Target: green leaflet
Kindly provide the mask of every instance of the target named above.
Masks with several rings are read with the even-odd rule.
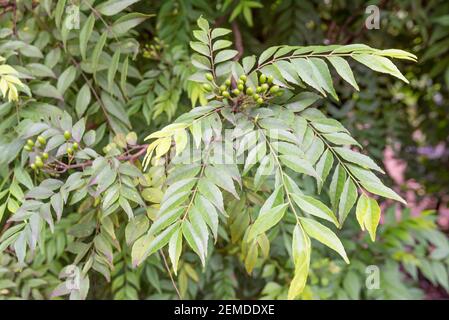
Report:
[[[133,245],[131,254],[132,258],[132,262],[135,267],[142,263],[145,259],[147,257],[163,247],[168,243],[173,233],[176,231],[179,224],[175,223],[166,229],[158,235],[154,237],[149,233],[138,239]]]
[[[361,181],[362,186],[368,191],[375,194],[380,195],[384,197],[393,199],[403,203],[404,204],[406,204],[406,201],[390,188],[385,186],[381,183],[379,183],[368,181]]]
[[[340,76],[347,82],[353,86],[359,92],[359,88],[357,83],[355,79],[351,68],[346,60],[340,57],[336,56],[329,56],[327,58]]]
[[[314,220],[307,218],[300,218],[301,224],[307,234],[308,235],[313,238],[339,253],[342,258],[343,258],[345,262],[349,264],[349,261],[344,248],[341,242],[337,236],[328,228]]]
[[[292,281],[289,288],[288,293],[288,298],[289,300],[293,299],[297,296],[302,293],[306,283],[309,271],[310,258],[311,252],[311,245],[309,236],[305,233],[301,225],[297,223],[293,231],[292,247],[292,251],[293,259],[295,267],[295,273]]]
[[[251,227],[249,231],[247,241],[251,241],[260,234],[265,232],[270,229],[278,223],[282,218],[287,208],[288,204],[282,204],[268,210],[262,214],[260,214]]]
[[[292,194],[292,197],[297,205],[305,212],[312,215],[316,216],[331,222],[338,226],[339,226],[339,223],[333,212],[326,205],[320,201],[309,196],[302,195],[296,194]]]
[[[376,231],[378,225],[380,220],[381,211],[379,205],[375,199],[370,198],[364,194],[362,194],[359,199],[357,204],[356,213],[357,220],[360,225],[362,230],[367,229],[370,235],[372,241],[375,241]]]
[[[192,224],[188,221],[184,221],[182,224],[182,232],[187,242],[194,252],[199,256],[203,266],[205,265],[205,261],[207,250],[208,249],[204,247],[204,235],[198,232],[198,230],[192,226]]]
[[[104,2],[97,6],[95,9],[103,15],[110,16],[112,16],[122,11],[126,8],[134,3],[135,3],[141,0],[111,0]]]
[[[336,146],[335,150],[343,159],[350,162],[355,163],[363,167],[375,170],[384,173],[384,171],[372,160],[368,157],[364,155],[347,148],[337,147]]]
[[[369,54],[361,54],[359,55],[353,55],[352,58],[368,67],[373,70],[378,72],[390,74],[398,78],[407,83],[409,82],[402,74],[394,64],[387,58],[380,56]]]
[[[172,263],[173,269],[176,276],[177,274],[178,264],[181,253],[182,247],[182,242],[183,238],[182,229],[181,226],[179,229],[174,232],[169,241],[169,256]]]
[[[306,160],[296,156],[290,155],[282,155],[279,157],[283,164],[287,166],[289,168],[295,171],[295,172],[302,173],[315,177],[319,180],[321,179],[309,161]]]
[[[325,150],[322,155],[320,159],[316,165],[316,171],[320,177],[322,179],[318,180],[317,179],[317,184],[318,192],[320,193],[324,183],[326,180],[332,168],[333,162],[334,162],[334,158],[332,154],[329,150]]]
[[[354,205],[357,199],[358,194],[357,189],[354,183],[351,178],[348,178],[345,183],[340,196],[338,211],[338,214],[340,226],[342,226],[347,216]]]
[[[338,207],[341,193],[343,190],[344,184],[346,180],[346,172],[343,167],[339,164],[335,168],[334,172],[330,186],[329,191],[330,198],[332,206],[335,211]]]
[[[88,43],[92,33],[94,27],[95,21],[95,17],[93,13],[92,13],[84,24],[80,32],[79,39],[80,52],[83,59],[84,61],[86,58],[86,54]]]

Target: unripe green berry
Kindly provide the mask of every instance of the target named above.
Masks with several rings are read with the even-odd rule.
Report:
[[[43,163],[42,158],[40,156],[36,156],[35,158],[35,162],[34,162],[36,167],[38,168],[42,168],[44,164]]]
[[[230,95],[231,94],[227,91],[223,91],[222,94],[223,97],[228,98]]]
[[[270,93],[275,93],[279,91],[280,87],[276,85],[274,87],[273,85],[270,89]]]
[[[33,140],[29,139],[27,141],[27,145],[31,147],[35,146],[34,145],[34,144]]]
[[[260,98],[259,94],[255,94],[252,96],[254,100],[258,100]]]
[[[210,92],[212,89],[211,85],[207,83],[204,83],[203,85],[203,89],[208,92]]]
[[[251,88],[247,88],[246,93],[248,95],[252,95],[254,92],[255,91]]]
[[[46,143],[46,139],[44,137],[40,136],[39,137],[38,135],[37,140],[41,145],[45,145]]]
[[[211,73],[207,73],[206,75],[206,79],[210,81],[214,80],[213,79],[213,75]]]
[[[263,84],[265,83],[267,79],[266,75],[262,74],[261,74],[259,78],[259,82],[262,84]]]
[[[33,150],[32,149],[29,145],[25,145],[24,147],[24,151],[25,150],[29,152]]]
[[[244,85],[242,84],[240,84],[236,87],[241,91],[245,90],[244,89]]]
[[[225,82],[226,87],[227,86],[230,86],[231,82],[230,78],[229,80],[228,78]]]
[[[42,152],[42,158],[45,160],[47,160],[49,156],[48,153],[44,152],[43,154]]]
[[[64,137],[67,141],[68,140],[71,138],[71,133],[69,131],[65,131],[64,133]]]
[[[66,150],[69,155],[73,154],[73,149],[69,147],[69,148],[66,149]]]
[[[243,80],[241,81],[246,82],[247,78],[247,76],[243,74],[240,76],[240,80]]]
[[[43,168],[44,164],[42,161],[43,160],[36,160],[35,162],[35,166],[38,168]]]
[[[36,166],[35,163],[31,163],[30,165],[31,169],[36,170]]]
[[[224,91],[228,88],[224,85],[221,85],[220,87],[220,91]]]
[[[261,104],[265,101],[261,98],[260,98],[257,100],[257,104]]]
[[[274,78],[272,75],[269,75],[267,78],[267,82],[270,84],[273,82]]]
[[[257,85],[256,92],[259,93],[262,91],[262,87],[258,86]]]
[[[76,150],[74,151],[78,150],[79,145],[78,144],[77,142],[74,142],[72,146],[73,150]]]
[[[268,90],[269,86],[267,83],[266,83],[262,84],[261,88],[262,86],[262,91],[266,92],[264,91]]]
[[[240,90],[239,89],[235,89],[231,92],[235,95],[239,95],[240,94]]]

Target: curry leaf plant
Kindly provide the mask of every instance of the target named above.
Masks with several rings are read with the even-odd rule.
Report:
[[[301,293],[307,281],[312,249],[311,238],[337,252],[345,262],[350,263],[338,234],[353,206],[361,229],[366,230],[374,242],[380,218],[380,210],[376,195],[406,203],[396,192],[383,184],[377,174],[384,174],[383,169],[364,153],[360,145],[340,122],[324,115],[316,106],[322,98],[339,100],[333,82],[335,73],[356,90],[360,90],[352,70],[352,63],[359,63],[374,71],[391,75],[409,83],[390,59],[417,60],[415,55],[396,49],[378,50],[362,44],[321,46],[277,46],[268,48],[259,57],[249,56],[237,61],[238,51],[231,49],[232,42],[224,38],[232,31],[222,28],[211,28],[203,17],[197,21],[199,29],[193,32],[195,40],[189,44],[193,52],[192,63],[198,70],[189,80],[202,83],[208,104],[193,109],[162,129],[147,136],[149,143],[144,163],[145,168],[162,167],[167,174],[162,199],[152,225],[132,246],[132,260],[134,265],[139,265],[149,256],[166,247],[175,274],[183,250],[188,247],[197,254],[203,266],[207,263],[211,243],[229,233],[233,242],[240,242],[242,259],[248,272],[253,270],[259,255],[269,255],[270,232],[279,227],[291,233],[291,257],[295,267],[288,294],[291,300]],[[250,203],[258,208],[256,216],[247,217],[245,209]]]

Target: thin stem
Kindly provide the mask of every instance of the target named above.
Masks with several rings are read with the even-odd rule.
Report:
[[[70,58],[75,67],[79,70],[86,83],[96,99],[104,113],[109,126],[112,130],[114,130],[112,125],[111,124],[111,120],[104,104],[100,97],[98,95],[95,89],[90,82],[90,81],[84,73],[81,68],[78,62],[71,56],[70,57]]]
[[[335,57],[352,56],[352,53],[342,53],[316,54],[311,53],[309,54],[300,54],[288,56],[274,58],[266,62],[265,62],[258,66],[255,70],[257,71],[263,68],[264,66],[272,64],[278,61],[285,60],[295,59],[298,58],[319,57],[323,58],[332,57],[330,56]]]
[[[216,78],[215,68],[213,56],[212,38],[211,33],[212,30],[209,30],[208,35],[209,45],[208,43],[210,55],[209,57],[211,65],[211,69],[213,76],[214,81]]]
[[[179,290],[178,289],[171,272],[167,262],[167,260],[164,253],[162,249],[160,249],[159,252],[161,255],[163,259],[165,267],[168,273],[171,280],[173,286],[178,296],[179,300],[182,300],[182,298]]]
[[[242,38],[242,36],[237,22],[234,20],[232,23],[232,28],[234,36],[235,42],[235,46],[238,52],[239,53],[235,56],[233,60],[235,61],[239,61],[239,60],[242,56],[244,52],[244,48]]]
[[[115,158],[120,161],[129,161],[133,162],[134,161],[145,153],[148,146],[148,144],[144,144],[137,147],[133,147],[135,151],[136,150],[140,150],[139,151],[133,154],[129,154],[129,151],[128,151],[121,155]],[[90,160],[81,163],[71,164],[66,164],[58,160],[55,160],[57,168],[62,169],[57,173],[63,173],[69,170],[70,169],[75,169],[79,168],[84,169],[92,165],[94,161]]]
[[[269,147],[270,151],[272,154],[276,162],[281,176],[282,184],[286,194],[289,205],[295,215],[297,222],[300,223],[299,218],[299,216],[296,210],[290,197],[290,193],[286,186],[284,175],[285,174],[282,168],[282,166],[271,144],[267,138],[263,130],[257,123],[257,122],[253,121],[255,125],[259,128],[259,132],[263,135],[264,139]]]
[[[206,166],[206,164],[208,160],[209,152],[206,155],[206,157],[202,164],[202,167],[199,175],[198,180],[195,186],[195,189],[192,196],[190,201],[182,218],[183,222],[185,220],[195,199],[196,195],[198,191],[198,185],[201,178],[203,177]]]
[[[311,123],[307,120],[307,123],[309,126],[320,139],[324,142],[327,147],[333,154],[337,159],[339,163],[344,169],[350,177],[356,184],[359,189],[360,189],[362,193],[366,195],[366,193],[360,184],[355,178],[347,167],[345,163],[341,160],[341,158],[336,152],[334,149],[319,132],[315,129]]]
[[[107,29],[107,30],[111,32],[117,42],[119,42],[119,41],[116,34],[114,32],[111,26],[105,21],[100,13],[94,8],[91,5],[88,1],[84,0],[81,0],[90,8],[88,9],[92,10],[95,16],[100,19]]]

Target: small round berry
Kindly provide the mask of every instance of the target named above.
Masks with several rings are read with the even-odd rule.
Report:
[[[43,153],[42,154],[42,158],[45,160],[47,160],[49,156],[49,154],[45,152]]]
[[[259,94],[253,94],[253,96],[252,96],[255,101],[256,99],[256,101],[260,98]]]
[[[261,98],[257,99],[257,104],[259,104],[259,105],[263,103],[265,101]]]
[[[274,78],[272,75],[269,75],[267,78],[267,82],[270,84],[273,82]]]
[[[211,85],[207,83],[204,83],[203,85],[203,89],[208,92],[210,92],[212,89]]]
[[[77,142],[74,142],[72,146],[73,150],[76,150],[74,151],[78,150],[79,146]]]
[[[240,84],[236,87],[241,91],[245,90],[244,89],[244,85],[242,84]]]
[[[247,95],[251,95],[255,92],[254,91],[253,89],[249,87],[250,88],[247,88],[246,93]]]
[[[41,145],[45,145],[46,143],[46,139],[44,137],[40,136],[39,137],[38,135],[37,140]]]
[[[259,78],[259,82],[262,84],[263,84],[265,83],[267,79],[266,75],[262,74],[261,74]]]
[[[44,164],[43,163],[42,158],[40,156],[36,156],[35,158],[35,162],[34,162],[37,168],[42,168]]]
[[[29,147],[33,147],[34,145],[34,144],[33,140],[29,139],[27,140],[27,144]]]
[[[267,83],[266,83],[262,84],[261,88],[262,86],[262,91],[264,91],[264,92],[268,90],[269,86]]]
[[[247,76],[243,74],[240,76],[240,80],[243,80],[241,81],[246,82],[247,78]]]
[[[69,148],[66,149],[68,155],[69,153],[69,155],[73,154],[73,149],[69,147]]]
[[[221,85],[220,87],[220,91],[224,91],[228,88],[224,85]]]
[[[65,131],[64,133],[64,137],[67,141],[68,140],[71,138],[71,133],[69,131]]]
[[[214,80],[213,79],[213,75],[211,73],[207,73],[206,75],[206,79],[210,81]]]
[[[33,150],[32,149],[29,145],[25,145],[24,147],[24,151],[25,150],[29,152]]]
[[[257,85],[256,92],[259,93],[262,91],[262,87],[258,86]]]
[[[225,85],[228,86],[232,85],[231,84],[231,80],[229,79],[228,79],[225,81]]]
[[[240,94],[240,90],[239,89],[235,89],[231,92],[235,95],[239,95]]]
[[[275,93],[279,91],[280,87],[276,85],[274,87],[273,85],[270,89],[270,93]]]
[[[36,164],[35,163],[31,163],[30,166],[31,169],[36,170]]]
[[[228,91],[223,91],[222,94],[223,97],[228,98],[230,95]]]

